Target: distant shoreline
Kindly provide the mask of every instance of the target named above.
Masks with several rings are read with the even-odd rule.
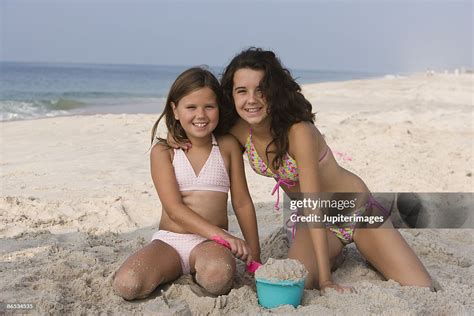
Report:
[[[18,119],[0,120],[0,123],[20,121],[32,121],[40,119],[47,119],[57,117],[90,116],[99,115],[147,114],[152,114],[157,115],[161,114],[165,102],[165,98],[157,98],[155,101],[150,98],[141,98],[149,102],[111,105],[93,106],[84,107],[80,109],[72,109],[70,113],[66,113],[48,116],[42,116]],[[319,93],[324,93],[324,90],[328,88],[332,89],[333,86],[342,85],[347,85],[351,86],[356,83],[365,83],[366,85],[377,84],[377,82],[390,82],[390,80],[399,80],[409,78],[416,80],[423,78],[427,80],[433,77],[444,78],[453,78],[466,76],[474,78],[473,72],[467,71],[464,73],[432,73],[428,72],[422,73],[416,73],[409,75],[384,75],[379,77],[359,79],[353,79],[341,81],[315,82],[301,85],[303,93],[309,99],[314,98],[313,91],[315,87],[322,92]],[[313,111],[317,111],[321,110],[321,105],[317,100],[313,100]],[[340,109],[344,108],[342,103]]]

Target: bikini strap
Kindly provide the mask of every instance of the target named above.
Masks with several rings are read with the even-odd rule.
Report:
[[[212,135],[211,133],[212,137],[212,145],[214,146],[218,146],[217,140],[216,139],[213,133]]]
[[[251,150],[252,148],[252,129],[250,126],[249,130],[249,134],[246,139],[245,150],[248,151],[246,150]]]
[[[384,213],[387,218],[390,216],[390,211],[388,210],[373,197],[371,193],[366,204],[367,209],[368,208],[372,208],[374,206],[376,207]]]

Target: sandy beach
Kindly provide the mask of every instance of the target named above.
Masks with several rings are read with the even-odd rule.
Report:
[[[195,314],[263,314],[270,312],[258,306],[253,277],[244,273],[244,266],[240,263],[233,290],[226,296],[210,297],[187,275],[170,284],[161,286],[147,299],[129,303],[114,294],[111,285],[114,272],[128,255],[148,243],[160,220],[161,204],[152,183],[149,171],[150,130],[158,115],[148,114],[110,114],[106,115],[59,117],[25,121],[0,122],[1,174],[0,218],[0,303],[35,303],[33,314]],[[339,164],[362,177],[372,192],[473,192],[473,118],[474,78],[473,74],[415,74],[410,76],[387,76],[383,78],[304,85],[303,92],[312,103],[317,118],[316,124],[333,150],[340,152]],[[435,281],[437,292],[415,287],[402,287],[394,281],[385,281],[359,254],[354,244],[344,247],[344,262],[333,274],[335,281],[354,286],[358,293],[340,295],[333,293],[323,296],[317,290],[305,291],[302,303],[297,309],[287,305],[270,311],[274,313],[327,314],[442,315],[474,314],[474,228],[458,229],[401,229],[402,234],[418,255]],[[274,198],[270,194],[275,181],[256,175],[246,163],[246,174],[257,213],[263,260],[286,257],[288,241],[282,231],[282,214],[273,210]],[[235,216],[229,211],[231,233],[240,234]],[[164,136],[165,130],[162,124],[160,131]]]

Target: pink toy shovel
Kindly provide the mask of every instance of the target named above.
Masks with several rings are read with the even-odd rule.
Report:
[[[229,249],[231,249],[230,244],[225,240],[219,236],[212,236],[211,239],[212,240],[221,245]],[[262,264],[256,261],[251,261],[247,266],[247,271],[251,273],[255,273],[255,272]]]

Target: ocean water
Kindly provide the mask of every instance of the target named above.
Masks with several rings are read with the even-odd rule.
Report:
[[[169,89],[174,79],[189,66],[126,65],[29,63],[7,62],[0,62],[0,121],[20,120],[69,115],[84,115],[102,113],[158,113],[162,111]],[[317,82],[334,81],[369,78],[379,75],[371,73],[314,71],[306,70],[291,70],[292,74],[300,84]],[[223,68],[219,67],[208,67],[219,78]]]

